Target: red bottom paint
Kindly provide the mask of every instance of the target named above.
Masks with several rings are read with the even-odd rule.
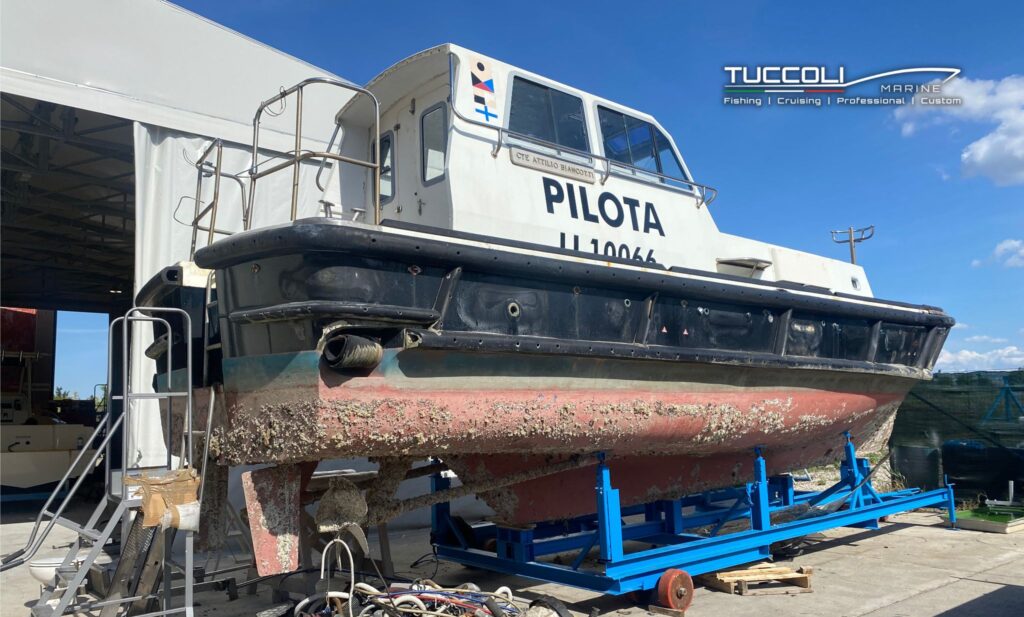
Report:
[[[883,445],[898,405],[916,380],[905,376],[853,371],[802,370],[703,364],[619,363],[580,359],[551,370],[524,371],[525,359],[513,358],[489,368],[467,357],[458,362],[449,354],[395,355],[367,375],[340,375],[311,361],[244,359],[226,383],[228,406],[226,431],[218,452],[222,464],[299,463],[351,457],[441,458],[496,511],[498,520],[515,526],[595,512],[593,466],[546,476],[503,488],[492,488],[502,477],[565,460],[568,455],[606,453],[623,506],[741,484],[751,479],[754,447],[762,447],[773,474],[833,461],[842,451],[843,433],[848,430],[864,453]]]

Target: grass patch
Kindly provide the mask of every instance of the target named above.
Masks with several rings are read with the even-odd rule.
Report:
[[[983,520],[996,523],[1009,523],[1019,519],[1024,518],[1024,508],[1016,507],[1004,507],[996,506],[990,507],[982,506],[971,510],[957,511],[957,517],[961,519],[970,519]]]

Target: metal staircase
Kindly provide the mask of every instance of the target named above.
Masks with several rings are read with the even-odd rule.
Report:
[[[122,413],[115,418],[108,412],[43,506],[23,548],[0,559],[0,572],[29,563],[55,527],[65,527],[77,535],[51,581],[43,587],[39,601],[31,609],[32,616],[47,617],[85,612],[106,617],[117,615],[193,615],[194,532],[142,526],[140,493],[124,483],[126,477],[160,478],[184,468],[196,468],[193,449],[191,321],[187,312],[177,308],[135,307],[111,323],[108,339],[110,354],[107,390],[110,401],[122,401]],[[138,400],[154,400],[165,404],[167,422],[164,433],[168,449],[164,466],[133,466],[129,461],[130,429]],[[132,392],[130,343],[133,326],[144,326],[148,323],[166,331],[168,348],[157,366],[158,376],[166,359],[166,392]],[[104,496],[83,525],[64,517],[91,469],[95,468],[102,453],[104,459],[106,484]],[[174,379],[173,354],[174,337],[168,317],[180,316],[185,353],[184,381]],[[115,333],[121,328],[121,394],[115,395],[112,385]],[[175,438],[172,428],[176,401],[184,405],[183,428],[178,460],[173,457]],[[110,466],[115,437],[120,433],[123,469],[116,475]],[[175,563],[171,550],[176,534],[184,534],[184,564]],[[119,553],[111,571],[97,562],[106,551]],[[199,489],[200,501],[206,464],[202,464]],[[75,469],[84,470],[73,483],[69,480]],[[182,591],[183,602],[176,602],[175,592]],[[120,545],[111,541],[120,529]],[[180,572],[182,585],[172,586]],[[173,390],[178,382],[184,389]],[[57,499],[70,484],[63,498]],[[163,593],[156,593],[162,582]]]

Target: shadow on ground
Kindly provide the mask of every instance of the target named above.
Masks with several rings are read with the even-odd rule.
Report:
[[[1014,585],[1003,585],[998,589],[959,605],[936,615],[936,617],[990,617],[1002,615],[1019,615],[1024,609],[1024,586]]]

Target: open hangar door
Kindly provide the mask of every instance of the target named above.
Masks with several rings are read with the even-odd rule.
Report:
[[[63,475],[98,418],[92,392],[81,392],[76,400],[55,401],[56,327],[56,311],[77,311],[117,315],[131,303],[134,264],[135,204],[132,121],[4,92],[0,97],[0,303],[3,307],[3,423],[0,450],[4,500],[38,498]]]
[[[120,314],[131,303],[134,263],[135,196],[132,121],[4,93],[0,105],[2,121],[2,214],[0,218],[2,279],[0,297],[4,306]]]

